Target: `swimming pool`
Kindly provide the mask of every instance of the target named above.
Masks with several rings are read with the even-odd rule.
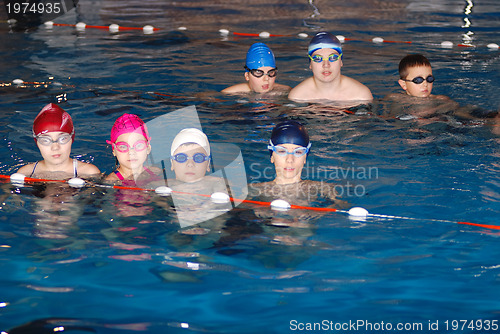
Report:
[[[115,167],[113,157],[105,142],[115,119],[124,112],[136,113],[148,122],[184,107],[195,106],[201,123],[211,141],[237,145],[242,153],[249,182],[268,181],[270,164],[266,147],[271,128],[282,119],[297,119],[307,125],[313,145],[304,178],[335,183],[350,206],[361,206],[374,213],[413,218],[354,221],[343,214],[300,211],[273,213],[275,220],[261,218],[272,210],[245,204],[214,220],[221,228],[204,235],[180,235],[174,219],[159,203],[158,196],[147,194],[149,203],[135,208],[140,212],[121,212],[112,190],[90,187],[75,191],[56,184],[16,186],[2,183],[0,242],[0,331],[41,333],[59,331],[111,333],[148,332],[236,333],[347,332],[444,333],[497,332],[500,304],[498,231],[454,222],[499,225],[500,193],[498,136],[486,121],[461,123],[452,117],[424,122],[389,117],[392,105],[383,96],[399,91],[396,81],[398,60],[407,53],[424,52],[432,62],[436,81],[434,93],[447,95],[462,105],[474,105],[490,111],[499,109],[500,66],[498,50],[487,48],[488,43],[498,43],[500,12],[496,1],[347,1],[333,5],[330,1],[181,1],[80,1],[78,8],[55,22],[141,27],[150,24],[162,30],[148,36],[137,30],[115,34],[91,28],[80,33],[69,27],[12,32],[5,22],[0,23],[0,46],[4,58],[0,70],[1,81],[53,82],[49,85],[0,86],[1,121],[1,174],[8,176],[24,164],[40,158],[30,134],[33,119],[44,104],[58,101],[72,116],[77,130],[72,154],[108,173]],[[309,75],[305,52],[309,39],[296,36],[325,29],[352,39],[344,44],[344,72],[370,87],[376,99],[372,108],[343,112],[334,107],[293,103],[284,97],[226,96],[216,92],[242,80],[243,58],[249,46],[262,38],[220,35],[219,29],[248,33],[270,32],[279,36],[263,40],[274,50],[280,72],[277,82],[294,86]],[[411,43],[372,43],[373,37]],[[453,48],[442,48],[441,41],[453,41]]]

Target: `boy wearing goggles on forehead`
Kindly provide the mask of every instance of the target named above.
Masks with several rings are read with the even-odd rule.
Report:
[[[312,70],[313,76],[305,80],[292,89],[289,94],[289,99],[299,101],[315,101],[319,100],[342,101],[371,101],[373,97],[369,88],[356,80],[341,74],[342,60],[342,47],[340,41],[333,35],[327,32],[318,32],[312,39],[308,48],[308,57],[310,61],[310,69]]]
[[[288,92],[291,88],[288,86],[275,83],[278,72],[275,62],[275,58],[271,49],[265,43],[255,43],[248,50],[246,58],[245,71],[244,75],[246,82],[234,85],[223,90],[222,93],[246,93],[253,92],[257,93],[278,92]]]

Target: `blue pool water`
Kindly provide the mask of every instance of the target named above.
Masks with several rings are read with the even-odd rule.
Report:
[[[363,206],[372,213],[413,218],[352,220],[342,213],[320,213],[303,210],[279,213],[248,203],[199,226],[209,231],[206,235],[182,235],[173,215],[165,210],[156,194],[145,194],[146,204],[132,208],[117,203],[114,190],[92,187],[76,190],[57,184],[16,186],[3,182],[0,193],[0,331],[11,333],[45,333],[57,331],[111,333],[261,333],[332,332],[467,333],[498,333],[500,307],[498,230],[460,224],[456,222],[500,225],[499,130],[486,119],[464,122],[452,116],[437,119],[402,120],[392,111],[396,105],[383,99],[387,94],[398,92],[397,63],[407,53],[425,53],[432,62],[435,76],[434,93],[447,95],[462,106],[493,111],[500,107],[500,53],[486,45],[500,42],[500,11],[497,1],[317,1],[134,1],[81,0],[77,8],[54,21],[59,23],[134,26],[153,25],[161,30],[149,36],[137,31],[112,34],[104,30],[77,31],[69,27],[13,29],[1,21],[0,103],[2,112],[0,132],[0,175],[11,175],[23,164],[41,159],[30,132],[33,119],[44,104],[58,101],[72,116],[77,132],[72,155],[95,164],[105,173],[113,171],[114,159],[105,142],[115,119],[124,112],[136,113],[149,122],[184,107],[195,106],[201,123],[211,142],[236,144],[241,150],[248,182],[264,182],[272,178],[266,145],[273,125],[284,119],[297,119],[307,125],[313,144],[304,178],[336,184],[350,206]],[[249,33],[267,31],[280,36],[263,40],[276,52],[280,83],[293,86],[310,75],[304,54],[309,40],[296,35],[325,29],[352,39],[344,44],[344,73],[369,86],[375,98],[373,106],[345,112],[331,105],[293,103],[284,97],[226,96],[217,92],[242,80],[242,64],[247,49],[258,37],[221,36],[219,29]],[[53,82],[47,85],[7,86],[17,78],[30,82]],[[373,37],[413,43],[371,43]],[[441,41],[453,41],[454,48],[441,48]],[[360,327],[344,327],[351,321]]]

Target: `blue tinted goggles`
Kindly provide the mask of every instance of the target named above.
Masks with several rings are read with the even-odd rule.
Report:
[[[175,161],[180,163],[184,163],[188,161],[187,160],[191,159],[196,163],[202,163],[210,159],[210,156],[208,156],[202,153],[197,153],[190,157],[187,154],[183,153],[179,153],[175,155],[170,158]]]
[[[327,58],[329,62],[334,62],[340,59],[342,59],[342,53],[338,54],[330,54]],[[323,62],[324,58],[323,56],[319,55],[312,55],[314,56],[309,55],[309,58],[314,62],[319,63]]]

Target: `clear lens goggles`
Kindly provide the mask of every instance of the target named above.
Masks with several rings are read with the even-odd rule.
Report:
[[[293,155],[296,157],[300,157],[308,153],[310,148],[310,144],[308,147],[299,147],[295,148],[292,152],[289,152],[285,147],[281,146],[268,145],[268,149],[271,150],[280,156],[284,156],[289,155],[287,154]]]
[[[145,140],[140,140],[136,142],[135,142],[132,147],[127,143],[126,142],[122,142],[112,143],[112,146],[114,150],[116,148],[119,152],[123,153],[127,153],[130,149],[134,149],[134,151],[138,152],[142,151],[146,149],[149,143]]]
[[[48,136],[44,135],[37,136],[35,137],[38,143],[39,143],[44,146],[49,146],[53,144],[53,143],[57,143],[61,145],[65,145],[65,144],[69,143],[72,138],[72,135],[68,134],[63,134],[60,136],[55,140],[52,140],[52,138]]]

